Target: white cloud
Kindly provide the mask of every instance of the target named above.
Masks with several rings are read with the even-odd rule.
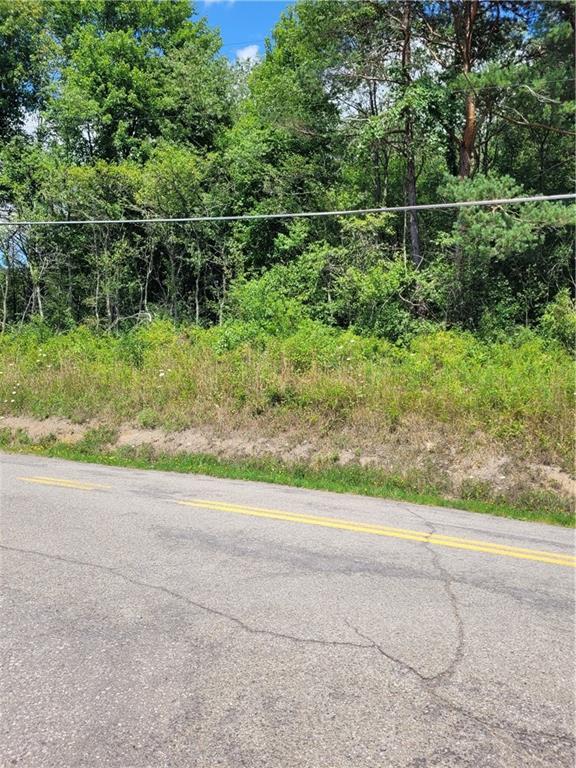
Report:
[[[236,50],[236,57],[238,61],[249,61],[247,60],[257,61],[259,58],[259,47],[257,44],[253,44]]]
[[[204,5],[207,6],[218,4],[225,3],[228,5],[233,5],[235,1],[236,0],[204,0]]]

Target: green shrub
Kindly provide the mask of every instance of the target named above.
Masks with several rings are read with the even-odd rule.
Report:
[[[236,284],[231,292],[231,312],[232,318],[246,323],[259,330],[274,336],[284,336],[295,330],[306,315],[305,309],[299,301],[284,294],[270,285],[271,279],[268,274],[259,279]]]
[[[557,295],[554,301],[548,305],[540,321],[540,325],[543,333],[546,337],[557,342],[570,352],[573,353],[575,349],[576,337],[576,308],[575,303],[569,293],[568,289],[563,289]]]
[[[433,324],[416,316],[418,298],[416,294],[418,290],[415,272],[398,260],[381,262],[365,271],[354,267],[349,268],[339,280],[335,292],[335,313],[341,323],[352,328],[357,333],[380,336],[392,341],[406,341],[419,333],[432,330]]]

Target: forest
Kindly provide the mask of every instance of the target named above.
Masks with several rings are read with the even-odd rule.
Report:
[[[575,207],[570,200],[314,217],[151,223],[144,220],[372,209],[574,193],[574,4],[569,1],[455,0],[416,2],[405,0],[298,0],[283,12],[259,60],[233,62],[223,54],[221,35],[188,0],[0,0],[0,419],[0,444],[30,446],[22,416],[46,421],[42,440],[80,434],[89,456],[116,444],[127,424],[155,434],[158,449],[278,462],[263,478],[284,481],[278,466],[324,467],[361,472],[348,489],[386,488],[386,495],[433,492],[435,497],[481,500],[567,521],[566,483],[573,464],[574,235]],[[149,438],[129,432],[122,459]],[[36,221],[105,223],[33,225]]]
[[[4,220],[93,220],[337,210],[573,192],[574,184],[574,6],[572,2],[514,2],[507,0],[436,2],[300,0],[280,18],[261,61],[233,64],[220,53],[221,39],[187,0],[2,0],[0,7],[0,194]],[[519,326],[536,326],[552,314],[569,326],[574,210],[563,203],[539,202],[515,206],[288,220],[42,227],[2,227],[2,329],[36,318],[59,330],[84,322],[101,329],[116,329],[157,316],[208,326],[232,317],[287,322],[295,314],[398,342],[435,326],[458,327],[489,335]]]

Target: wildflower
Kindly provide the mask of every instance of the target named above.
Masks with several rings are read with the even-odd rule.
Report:
[[[10,402],[13,403],[16,401],[13,399],[11,399]]]
[[[160,371],[159,375],[160,377],[164,377],[165,376],[165,372],[164,371]]]

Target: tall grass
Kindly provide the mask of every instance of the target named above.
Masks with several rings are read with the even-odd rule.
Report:
[[[60,416],[79,422],[94,418],[109,426],[131,421],[144,427],[161,426],[171,430],[210,423],[227,428],[257,422],[264,429],[300,428],[327,431],[343,429],[373,434],[393,430],[407,420],[446,424],[459,433],[471,435],[478,431],[547,461],[571,466],[573,443],[574,367],[567,353],[528,333],[506,342],[486,343],[466,333],[441,331],[418,337],[403,349],[380,339],[360,337],[307,320],[288,336],[264,335],[241,323],[205,330],[158,321],[121,335],[98,334],[82,326],[61,335],[33,325],[0,338],[0,413],[39,417]]]

